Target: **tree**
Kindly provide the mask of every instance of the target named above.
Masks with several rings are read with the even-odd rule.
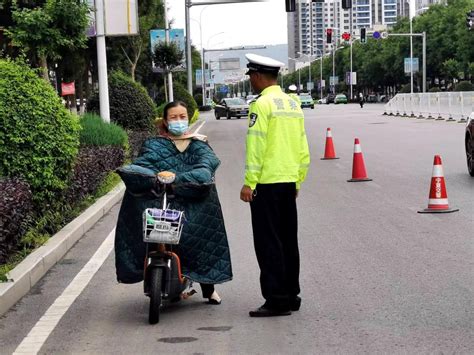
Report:
[[[179,49],[178,45],[174,42],[167,43],[161,42],[156,44],[153,50],[153,59],[157,67],[163,70],[164,74],[164,85],[166,89],[166,74],[170,73],[175,68],[179,66],[182,62],[184,53]],[[166,96],[166,100],[168,100],[168,96],[165,90]]]
[[[61,51],[66,49],[73,50],[86,47],[87,38],[85,33],[89,22],[88,16],[89,10],[87,3],[83,0],[46,0],[45,4],[32,9],[26,8],[19,8],[14,2],[12,6],[12,17],[14,24],[7,29],[6,33],[11,39],[13,45],[24,49],[31,56],[37,56],[39,65],[42,69],[42,74],[45,80],[49,81],[48,69],[48,59],[59,59]]]

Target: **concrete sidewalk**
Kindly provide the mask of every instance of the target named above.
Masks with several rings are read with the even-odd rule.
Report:
[[[5,313],[30,291],[30,290],[48,271],[52,267],[59,261],[60,261],[70,248],[101,218],[117,203],[121,200],[125,191],[125,185],[121,183],[108,193],[99,199],[79,216],[68,224],[51,238],[42,246],[29,255],[18,265],[8,273],[9,282],[0,283],[0,316]]]

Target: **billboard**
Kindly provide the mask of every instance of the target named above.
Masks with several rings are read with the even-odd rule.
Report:
[[[104,6],[104,16],[105,36],[118,36],[137,35],[139,31],[138,24],[138,4],[137,0],[88,0],[88,5],[92,10],[89,16],[90,18],[90,24],[87,30],[87,36],[92,37],[97,35],[96,24],[96,1],[102,1]]]
[[[219,69],[220,71],[231,70],[236,70],[240,69],[240,59],[238,58],[222,58],[220,59],[219,60]]]

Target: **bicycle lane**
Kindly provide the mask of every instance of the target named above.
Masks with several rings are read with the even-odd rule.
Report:
[[[0,318],[0,346],[3,353],[13,353],[52,305],[62,294],[89,261],[110,234],[115,227],[120,204],[119,202],[87,232],[66,254],[63,259],[50,269],[42,279],[19,302]],[[39,338],[30,338],[28,342],[38,344]],[[40,333],[44,335],[48,335],[43,327]],[[110,273],[110,278],[115,281],[115,275]],[[58,307],[53,314],[58,316]],[[110,259],[111,247],[107,254]],[[69,307],[65,307],[64,312],[68,311]]]

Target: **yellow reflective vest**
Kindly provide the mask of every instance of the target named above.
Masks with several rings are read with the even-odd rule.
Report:
[[[295,182],[298,190],[306,177],[310,161],[310,155],[304,125],[304,117],[302,109],[293,99],[283,92],[279,86],[274,85],[264,89],[259,97],[250,104],[249,117],[249,126],[246,141],[246,151],[245,184],[254,190],[257,183],[266,184],[285,182]]]
[[[289,93],[288,95],[295,100],[298,104],[299,105],[301,105],[301,101],[299,97],[296,93]]]

